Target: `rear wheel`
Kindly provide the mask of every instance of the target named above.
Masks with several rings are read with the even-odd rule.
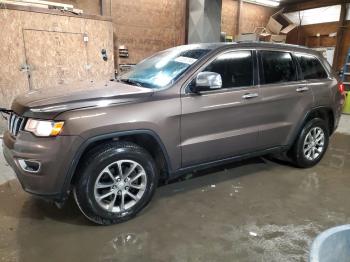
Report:
[[[299,135],[293,147],[290,152],[290,155],[294,164],[299,167],[306,168],[311,167],[317,164],[322,158],[328,146],[329,140],[329,132],[326,124],[324,120],[316,118],[307,123],[302,130]]]
[[[114,143],[103,145],[94,149],[88,157],[84,159],[84,163],[78,172],[79,177],[74,189],[74,193],[75,199],[81,211],[87,218],[95,223],[106,225],[122,222],[128,220],[133,217],[146,206],[151,199],[157,185],[158,177],[153,159],[147,151],[133,143],[123,142],[114,142]]]

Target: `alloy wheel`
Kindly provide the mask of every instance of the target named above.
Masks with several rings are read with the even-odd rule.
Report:
[[[319,127],[312,127],[314,128],[310,129],[306,136],[304,140],[303,151],[304,155],[307,160],[313,161],[319,157],[322,153],[324,149],[325,141],[325,135],[323,130]]]
[[[115,213],[125,212],[139,202],[145,192],[147,184],[147,177],[144,168],[138,163],[132,160],[119,160],[105,167],[100,173],[96,180],[94,187],[94,196],[96,201],[101,207],[107,211]]]

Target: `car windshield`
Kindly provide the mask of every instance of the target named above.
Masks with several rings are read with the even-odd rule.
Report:
[[[199,59],[209,52],[211,49],[204,49],[194,48],[190,49],[187,47],[177,47],[160,52],[142,61],[134,67],[128,72],[122,75],[118,80],[126,83],[154,89],[162,89],[173,83],[177,79],[192,65]]]

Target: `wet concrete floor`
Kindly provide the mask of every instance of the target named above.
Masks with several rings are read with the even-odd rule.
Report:
[[[32,197],[21,190],[16,180],[11,180],[0,187],[0,261],[251,261],[307,261],[310,244],[318,233],[332,226],[350,223],[350,136],[336,133],[332,138],[327,154],[320,164],[310,169],[299,169],[261,158],[233,164],[200,173],[181,181],[160,187],[150,205],[134,219],[122,224],[106,227],[92,225],[80,214],[72,200],[61,210],[52,205]]]

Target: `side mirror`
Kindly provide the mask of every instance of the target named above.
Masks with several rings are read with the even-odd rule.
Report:
[[[195,82],[191,89],[192,92],[197,93],[201,92],[202,91],[206,91],[218,89],[222,88],[222,79],[220,74],[213,72],[200,72],[197,76],[195,80]]]

